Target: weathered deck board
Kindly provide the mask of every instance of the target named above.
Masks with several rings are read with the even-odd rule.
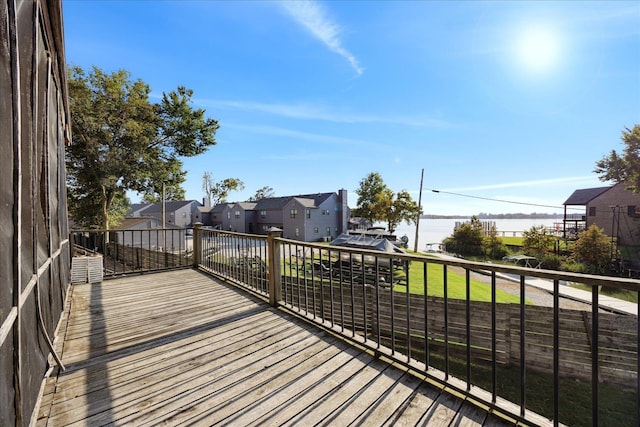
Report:
[[[41,402],[38,425],[216,425],[348,425],[352,423],[368,425],[504,425],[502,421],[468,403],[425,383],[412,375],[333,335],[288,314],[272,308],[262,301],[195,270],[179,270],[106,281],[100,284],[74,286],[68,318],[59,347],[66,370],[48,379]]]

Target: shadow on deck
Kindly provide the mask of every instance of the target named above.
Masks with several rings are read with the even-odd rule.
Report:
[[[369,352],[281,310],[274,309],[262,300],[195,270],[178,270],[116,279],[93,285],[75,285],[70,295],[57,346],[67,370],[63,372],[54,372],[47,382],[40,406],[38,425],[62,426],[76,423],[90,425],[121,424],[278,425],[488,425],[510,425],[506,421],[427,382]]]

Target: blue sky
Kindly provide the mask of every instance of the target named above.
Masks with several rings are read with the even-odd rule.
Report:
[[[273,2],[267,1],[67,1],[63,2],[67,63],[88,68],[95,65],[109,72],[122,68],[150,85],[154,98],[181,85],[194,89],[194,104],[220,123],[216,146],[197,158],[185,159],[187,198],[202,200],[202,173],[211,172],[216,181],[232,176],[244,180],[246,190],[230,194],[230,201],[246,200],[263,186],[271,186],[279,196],[348,189],[350,206],[355,206],[359,181],[371,172],[378,172],[393,191],[407,190],[418,200],[421,172],[424,168],[423,210],[428,214],[462,214],[522,212],[562,212],[561,205],[575,189],[604,186],[593,172],[596,162],[613,149],[622,150],[620,136],[623,129],[640,123],[640,1],[579,2],[363,1]],[[543,206],[520,205],[484,199],[497,199]]]

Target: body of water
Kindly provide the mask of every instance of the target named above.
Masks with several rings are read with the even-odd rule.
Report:
[[[462,222],[469,221],[469,219],[420,219],[418,238],[418,250],[423,251],[427,250],[429,244],[439,244],[444,239],[452,235],[456,222]],[[523,232],[528,230],[535,226],[542,226],[550,228],[561,222],[561,219],[490,219],[492,220],[481,220],[486,221],[494,222],[499,236],[521,236]],[[397,228],[395,234],[400,238],[406,235],[408,239],[408,248],[413,250],[415,238],[415,225],[409,225],[402,223]],[[383,226],[387,224],[375,224]]]

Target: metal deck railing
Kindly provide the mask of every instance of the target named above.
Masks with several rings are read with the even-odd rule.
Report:
[[[573,393],[574,384],[587,382],[589,391],[590,424],[596,425],[611,413],[601,405],[605,390],[621,388],[637,411],[626,419],[634,426],[640,419],[638,393],[640,326],[637,315],[607,313],[599,309],[599,290],[602,286],[640,292],[639,280],[578,274],[407,254],[394,254],[295,241],[281,238],[276,230],[266,237],[196,228],[194,239],[194,265],[264,296],[274,305],[284,307],[417,371],[422,375],[481,404],[502,412],[520,422],[533,425],[541,422],[540,413],[554,424],[571,423],[563,396]],[[561,309],[562,288],[568,281],[591,286],[590,310]],[[551,305],[541,307],[528,303],[528,280],[543,279],[552,283]],[[502,275],[517,277],[519,295],[509,298],[502,294],[497,282]],[[544,397],[551,403],[541,408],[532,393],[542,377],[550,381]],[[486,277],[483,284],[473,278],[479,272]]]
[[[70,237],[72,256],[95,255],[103,255],[103,273],[104,277],[188,267],[192,266],[192,236],[186,234],[187,229],[148,229],[140,230],[129,229],[125,230],[71,230]]]

